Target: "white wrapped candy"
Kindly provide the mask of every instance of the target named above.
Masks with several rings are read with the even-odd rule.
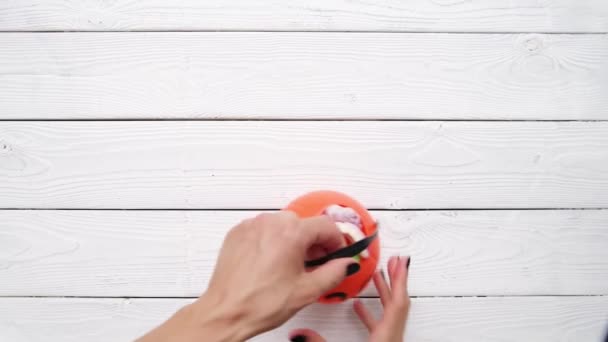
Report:
[[[331,205],[325,209],[324,214],[328,216],[336,225],[343,234],[349,236],[353,243],[361,240],[365,238],[365,235],[361,229],[362,225],[361,220],[358,214],[354,209],[337,205]],[[365,250],[359,254],[363,258],[369,258],[369,251]]]
[[[334,222],[346,222],[351,223],[359,228],[362,228],[361,220],[358,214],[354,209],[333,204],[335,205],[331,205],[325,209],[325,215],[329,216]]]

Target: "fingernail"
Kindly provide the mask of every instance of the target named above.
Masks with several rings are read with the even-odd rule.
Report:
[[[307,340],[306,336],[302,335],[296,335],[289,340],[292,342],[305,342]]]
[[[357,263],[350,263],[347,268],[346,275],[348,276],[352,275],[356,273],[360,270],[360,265]]]
[[[409,269],[410,264],[411,260],[411,256],[410,258],[409,256],[406,264],[406,269]]]

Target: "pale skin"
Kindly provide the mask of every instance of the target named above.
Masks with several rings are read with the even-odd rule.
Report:
[[[354,262],[353,258],[335,259],[313,270],[304,268],[304,261],[343,247],[344,239],[335,224],[325,216],[301,219],[291,212],[282,211],[277,213],[267,213],[244,221],[230,230],[224,241],[212,278],[206,291],[193,303],[181,309],[165,322],[136,341],[139,342],[160,342],[243,341],[282,325],[303,308],[313,303],[324,293],[335,287],[347,277],[347,270]],[[369,332],[369,340],[373,342],[393,342],[402,341],[410,303],[407,286],[409,257],[391,257],[387,267],[389,283],[381,271],[374,274],[373,281],[385,311],[380,319],[374,318],[361,301],[355,300],[353,304],[354,311]],[[293,341],[320,342],[327,341],[313,330],[299,329],[291,332],[288,337]]]

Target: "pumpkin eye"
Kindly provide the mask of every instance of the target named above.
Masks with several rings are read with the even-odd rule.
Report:
[[[333,292],[335,293],[331,293],[325,296],[325,299],[338,299],[342,301],[346,299],[347,297],[346,293],[342,292]]]

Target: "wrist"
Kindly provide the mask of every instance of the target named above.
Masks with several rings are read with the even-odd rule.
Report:
[[[255,335],[257,331],[255,327],[247,319],[246,310],[233,305],[226,304],[210,296],[205,294],[195,302],[183,309],[189,311],[190,319],[199,330],[199,334],[207,340],[213,341],[224,342],[244,341]]]

